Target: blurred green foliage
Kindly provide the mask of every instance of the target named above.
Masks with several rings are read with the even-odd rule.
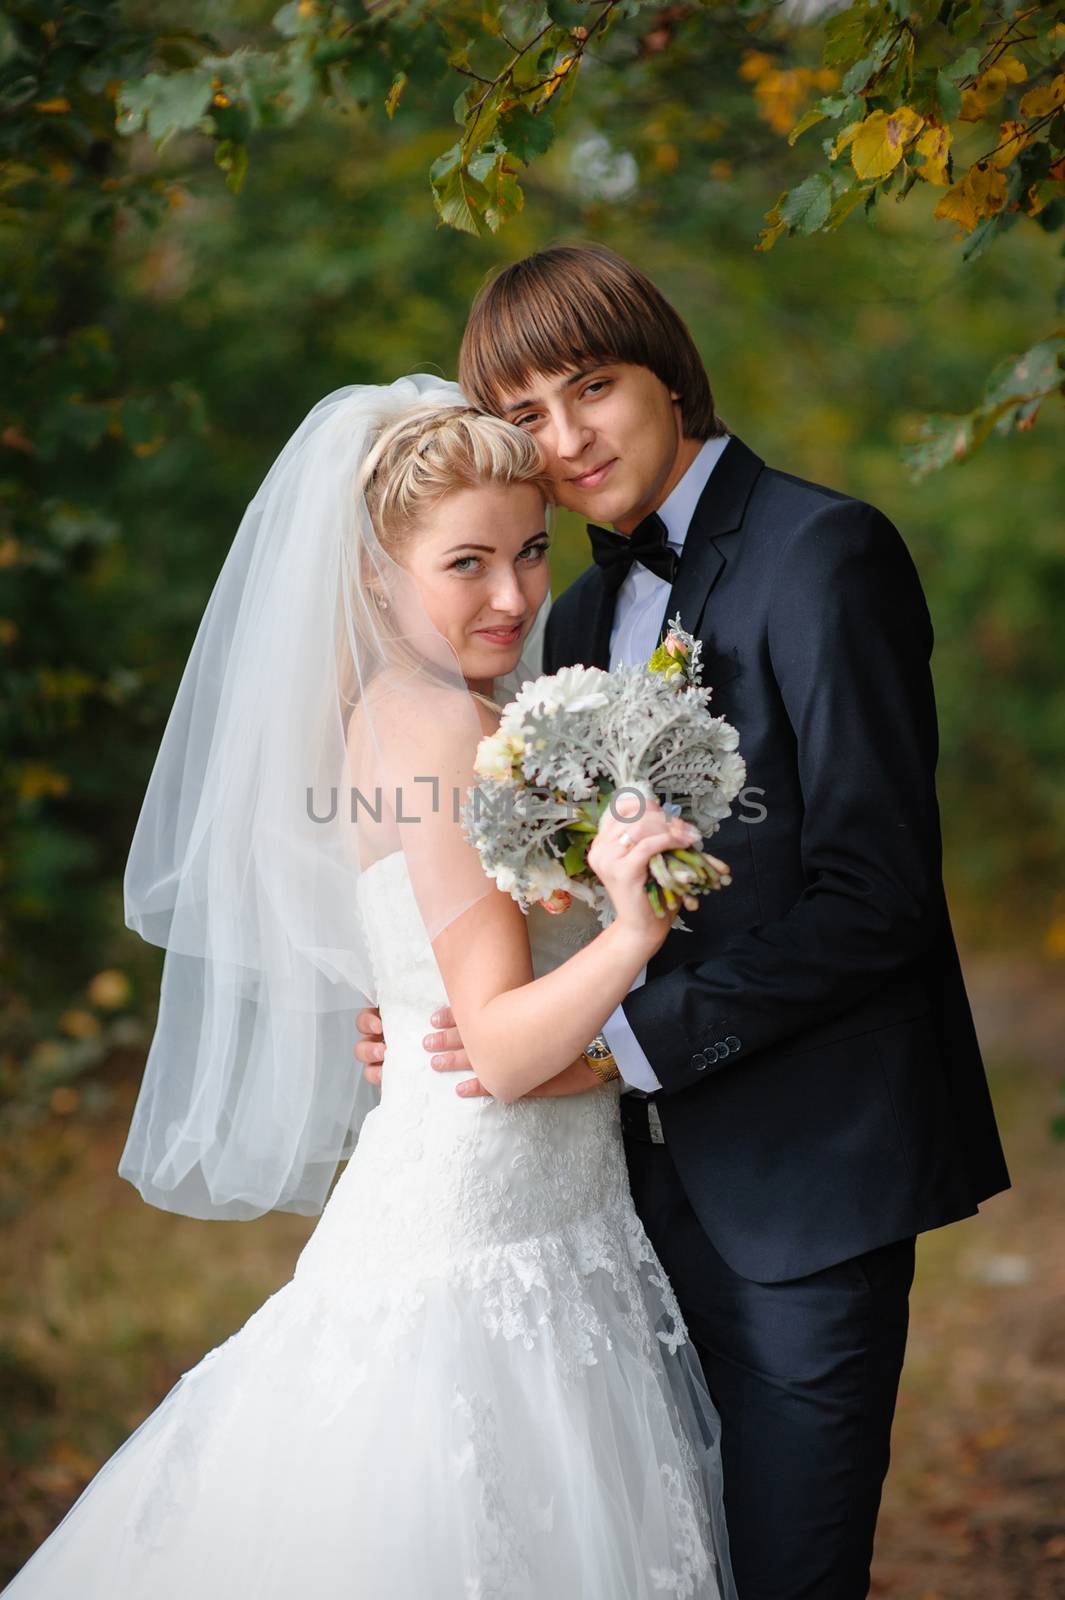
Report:
[[[208,33],[163,31],[149,72],[124,82],[118,93],[119,126],[129,133],[144,129],[160,150],[178,133],[194,131],[210,140],[229,187],[238,193],[248,168],[248,139],[259,129],[293,125],[323,105],[351,112],[378,107],[393,119],[402,103],[435,98],[443,81],[460,133],[429,168],[434,204],[445,224],[473,235],[498,231],[524,208],[522,172],[549,152],[580,80],[582,114],[612,120],[616,105],[664,68],[672,87],[686,64],[699,72],[703,94],[673,101],[673,147],[687,150],[704,127],[708,88],[718,132],[750,122],[749,104],[732,121],[721,117],[721,76],[732,78],[736,40],[746,41],[739,70],[762,120],[791,144],[816,127],[820,144],[804,141],[806,175],[785,190],[767,214],[757,249],[769,250],[783,237],[835,231],[856,213],[930,185],[939,198],[933,214],[970,262],[1019,223],[1057,234],[1065,221],[1065,2],[1024,6],[1019,0],[851,0],[851,4],[777,5],[771,0],[712,0],[667,6],[632,0],[289,0],[264,27],[226,47]],[[1065,332],[1044,327],[1038,344],[996,365],[969,413],[928,416],[905,453],[917,476],[967,457],[990,434],[1030,429],[1046,399],[1065,395]]]
[[[875,501],[899,524],[920,566],[938,631],[935,669],[943,736],[940,781],[951,893],[967,940],[1065,951],[1065,697],[1059,665],[1065,582],[1060,510],[1061,416],[1050,414],[1027,436],[993,440],[969,462],[915,485],[899,462],[918,415],[978,391],[991,364],[1029,344],[1033,309],[1050,301],[1059,269],[1052,235],[1028,226],[966,268],[933,216],[937,196],[923,183],[907,201],[767,254],[751,250],[767,208],[808,171],[808,158],[770,123],[743,73],[752,38],[741,8],[722,8],[712,50],[680,44],[687,7],[656,12],[627,55],[591,57],[557,141],[525,174],[525,206],[498,233],[475,237],[435,223],[428,173],[452,124],[454,89],[446,71],[411,77],[398,103],[318,107],[254,134],[252,167],[238,193],[217,178],[210,146],[195,133],[175,134],[162,151],[114,126],[118,89],[187,48],[171,7],[15,3],[0,26],[0,869],[0,1083],[15,1117],[91,1107],[103,1059],[141,1039],[153,1012],[160,957],[123,928],[120,876],[147,778],[195,628],[244,508],[284,439],[324,392],[421,369],[453,373],[467,305],[489,268],[560,237],[598,237],[631,256],[661,284],[693,326],[726,422],[775,465]],[[215,32],[224,54],[267,25],[257,6],[186,6],[180,27]],[[555,556],[556,589],[586,562],[580,529],[562,518]]]

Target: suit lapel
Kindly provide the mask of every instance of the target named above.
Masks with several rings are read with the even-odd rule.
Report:
[[[725,536],[735,534],[741,527],[753,486],[764,465],[763,461],[734,434],[714,468],[698,502],[685,540],[683,552],[665,610],[664,624],[680,611],[682,627],[697,635],[702,627],[709,597],[727,563],[727,552],[732,541]]]

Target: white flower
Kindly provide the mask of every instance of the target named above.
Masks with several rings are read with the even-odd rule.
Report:
[[[543,676],[524,686],[515,699],[505,709],[500,727],[515,733],[522,725],[524,713],[528,711],[574,713],[601,708],[608,704],[610,674],[601,669],[576,665],[563,668],[553,675]]]
[[[510,866],[500,865],[495,868],[494,875],[497,886],[501,891],[513,894],[518,882],[517,874]]]
[[[524,752],[523,740],[516,735],[500,729],[493,734],[485,737],[479,743],[474,764],[474,771],[480,778],[504,781],[512,779]]]
[[[545,858],[534,862],[527,868],[524,878],[525,891],[530,900],[547,899],[554,891],[570,889],[571,885],[560,861],[554,858]]]

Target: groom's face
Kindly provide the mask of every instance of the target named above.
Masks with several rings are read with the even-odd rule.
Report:
[[[500,414],[533,434],[542,450],[557,503],[597,523],[631,532],[643,517],[660,506],[689,463],[693,441],[684,439],[680,403],[649,368],[625,363],[595,364],[588,362],[557,375],[532,374],[519,390],[502,395]]]

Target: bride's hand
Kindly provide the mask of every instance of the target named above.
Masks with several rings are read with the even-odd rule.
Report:
[[[698,830],[680,819],[668,817],[656,802],[642,802],[635,794],[624,794],[604,814],[588,852],[587,861],[607,889],[619,922],[648,941],[652,952],[660,946],[672,925],[676,911],[657,916],[645,889],[651,859],[656,853],[691,845],[699,839]]]

